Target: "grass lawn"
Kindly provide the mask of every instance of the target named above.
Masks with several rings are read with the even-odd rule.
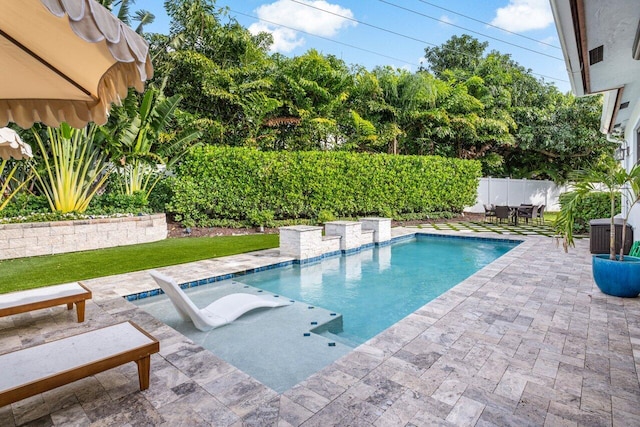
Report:
[[[544,215],[545,222],[549,222],[549,223],[553,224],[559,213],[560,212],[545,212]]]
[[[157,242],[89,251],[0,261],[0,293],[28,289],[57,284],[166,266],[278,247],[280,237],[276,234],[257,234],[253,235],[167,239]]]

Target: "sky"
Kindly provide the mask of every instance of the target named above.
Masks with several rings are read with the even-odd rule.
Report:
[[[324,54],[334,55],[349,64],[359,64],[369,69],[385,65],[416,71],[422,62],[425,48],[439,46],[454,35],[468,34],[489,44],[487,51],[494,50],[507,54],[538,77],[555,84],[563,93],[571,90],[548,0],[301,0],[216,0],[216,7],[229,7],[228,15],[253,32],[266,31],[273,33],[274,41],[271,51],[294,57],[303,54],[310,49],[315,49]],[[155,22],[145,27],[145,31],[168,34],[170,21],[165,11],[162,0],[137,0],[131,10],[147,9],[156,16]]]

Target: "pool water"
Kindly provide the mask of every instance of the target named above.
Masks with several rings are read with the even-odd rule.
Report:
[[[468,239],[420,235],[416,239],[372,249],[348,256],[335,257],[314,265],[295,266],[267,271],[242,277],[241,281],[246,284],[299,301],[325,308],[342,314],[342,330],[330,329],[337,339],[347,345],[356,346],[366,341],[413,312],[459,283],[517,245],[513,242],[478,239]]]

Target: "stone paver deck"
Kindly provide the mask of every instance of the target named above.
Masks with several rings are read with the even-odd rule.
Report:
[[[131,304],[120,296],[155,287],[146,273],[141,272],[86,281],[95,296],[87,305],[86,322],[77,324],[73,313],[62,306],[0,319],[0,354],[124,320],[133,320],[161,341],[160,353],[153,356],[150,389],[139,392],[135,364],[125,365],[1,408],[0,425],[106,425],[323,426],[429,426],[433,425],[520,426],[640,426],[640,388],[637,369],[640,361],[640,300],[615,298],[602,294],[592,281],[588,240],[577,241],[577,247],[566,255],[551,237],[514,235],[524,243],[457,286],[308,379],[279,395]],[[164,268],[181,282],[286,260],[273,250]],[[504,234],[472,233],[503,238]],[[456,235],[459,231],[428,231]]]

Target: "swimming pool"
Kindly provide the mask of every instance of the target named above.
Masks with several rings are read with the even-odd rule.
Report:
[[[295,266],[267,271],[243,277],[241,281],[246,284],[300,301],[329,309],[342,314],[342,330],[330,329],[337,339],[347,345],[356,346],[363,343],[465,279],[514,247],[517,242],[480,239],[468,239],[419,235],[416,239],[380,247],[351,256],[336,257],[311,266]]]
[[[346,256],[335,256],[313,264],[293,265],[242,276],[184,290],[198,306],[202,307],[225,294],[236,292],[273,293],[297,301],[293,305],[270,310],[256,310],[241,317],[229,325],[206,332],[199,331],[179,317],[166,296],[147,298],[134,302],[152,315],[255,378],[279,392],[286,390],[421,307],[521,243],[517,241],[425,235],[418,234],[415,238],[396,242],[390,245],[371,248]]]

